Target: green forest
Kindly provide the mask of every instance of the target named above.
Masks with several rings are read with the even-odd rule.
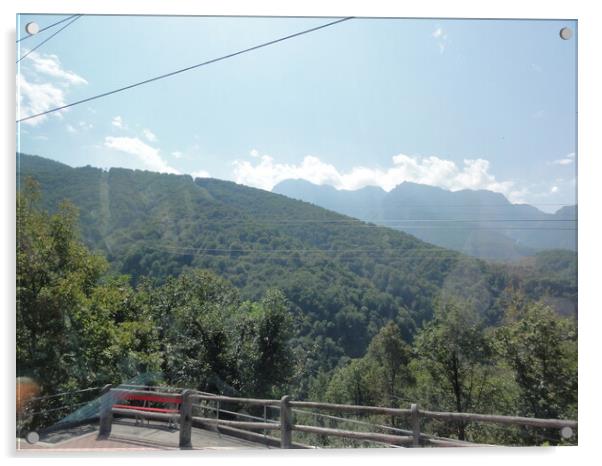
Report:
[[[136,380],[182,386],[231,395],[279,397],[398,407],[416,403],[427,409],[577,419],[577,312],[576,253],[562,250],[543,251],[515,265],[487,262],[428,244],[404,233],[360,221],[287,197],[223,181],[121,169],[73,168],[43,158],[19,154],[17,208],[17,375],[33,377],[47,394],[88,386]],[[436,434],[482,442],[524,444],[561,442],[557,432],[434,423],[427,427]]]

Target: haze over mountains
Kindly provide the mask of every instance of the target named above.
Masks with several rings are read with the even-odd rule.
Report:
[[[433,244],[485,259],[511,260],[533,255],[537,251],[548,249],[561,249],[576,250],[576,230],[577,206],[565,206],[552,215],[529,205],[510,203],[502,194],[484,190],[462,190],[453,192],[436,187],[407,182],[403,182],[388,193],[379,187],[367,187],[353,191],[338,190],[328,185],[316,185],[304,180],[284,180],[274,187],[272,192],[308,202],[365,221],[404,231]]]

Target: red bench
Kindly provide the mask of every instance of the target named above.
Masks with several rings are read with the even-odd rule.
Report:
[[[155,394],[152,392],[148,392],[148,394],[140,394],[139,392],[134,394],[130,393],[120,393],[118,396],[118,401],[136,401],[145,403],[141,406],[126,404],[112,404],[113,408],[144,412],[161,413],[174,415],[169,421],[168,425],[175,424],[176,416],[180,414],[180,410],[179,408],[182,402],[182,396],[172,397],[168,397]],[[147,406],[147,403],[158,403],[175,405],[175,408],[169,407],[153,407]],[[136,424],[138,424],[139,417],[135,415]]]

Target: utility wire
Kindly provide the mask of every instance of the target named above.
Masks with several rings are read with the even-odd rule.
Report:
[[[289,39],[313,32],[351,19],[354,17],[347,17],[338,20],[305,30],[254,46],[246,49],[216,58],[184,68],[128,85],[123,87],[99,94],[36,114],[25,117],[16,121],[19,123],[51,113],[94,100],[137,87],[146,84],[173,76],[194,69],[233,57],[275,44]]]
[[[69,20],[70,19],[79,16],[76,14],[73,15],[69,16],[58,21],[54,23],[39,30],[37,34],[34,34],[36,35],[41,33],[57,25]],[[29,34],[21,38],[15,41],[18,43],[29,38],[33,37],[35,35],[33,34]]]
[[[338,249],[336,250],[299,248],[295,249],[246,249],[212,248],[183,247],[168,245],[152,245],[144,244],[140,247],[152,250],[165,252],[172,255],[201,256],[214,256],[237,254],[248,256],[259,256],[266,258],[286,257],[290,258],[292,253],[315,254],[371,254],[375,253],[380,254],[392,254],[396,252],[403,254],[396,260],[403,259],[451,259],[455,258],[459,259],[463,256],[461,252],[449,250],[433,248],[424,248],[424,250],[416,251],[405,248],[392,248],[364,249],[360,248],[346,249]],[[129,239],[127,235],[122,235]],[[403,252],[410,253],[404,255]]]
[[[427,257],[420,255],[415,255],[422,250],[414,250],[406,248],[378,248],[364,249],[360,248],[346,249],[335,249],[331,250],[327,249],[275,249],[271,250],[265,249],[228,249],[222,248],[206,249],[200,248],[171,246],[167,245],[162,248],[168,250],[181,250],[188,251],[214,253],[264,253],[268,254],[275,253],[328,253],[332,254],[376,252],[410,252],[414,254],[410,257]],[[431,251],[440,254],[460,255],[461,253],[454,251],[439,250],[441,251]]]
[[[576,219],[488,219],[417,219],[380,220],[378,219],[364,220],[355,219],[353,220],[329,220],[315,219],[273,220],[272,219],[264,220],[255,217],[247,220],[236,219],[212,220],[201,219],[205,225],[208,224],[247,224],[270,225],[322,224],[349,225],[357,227],[360,226],[381,226],[385,224],[391,224],[421,222],[443,223],[447,222],[454,223],[511,223],[534,222],[538,223],[559,222],[577,222]],[[186,220],[185,218],[179,218],[177,219],[160,219],[147,221],[148,223],[165,224],[178,221],[180,222]],[[499,228],[504,230],[504,227]]]
[[[534,230],[539,231],[576,231],[577,227],[533,226],[527,227],[509,226],[491,227],[452,225],[445,225],[440,223],[436,225],[409,225],[389,224],[389,226],[381,224],[367,224],[338,224],[342,226],[352,226],[355,228],[369,228],[387,230],[421,229],[436,230],[447,230],[451,231],[458,230],[483,231],[530,231]],[[277,223],[262,223],[249,221],[237,222],[232,223],[226,222],[206,222],[202,226],[226,225],[239,224],[237,225],[261,226],[280,225]],[[295,226],[304,224],[289,223],[283,222],[282,225]],[[313,222],[307,222],[310,224]]]
[[[392,254],[396,252],[402,252],[402,250],[391,249],[353,250],[335,250],[331,251],[323,250],[305,250],[301,249],[284,251],[280,250],[213,250],[189,248],[174,248],[144,245],[143,248],[152,250],[165,252],[173,255],[196,256],[211,256],[216,257],[234,254],[247,256],[259,256],[267,259],[272,258],[290,258],[292,253],[302,253],[306,255],[312,254],[324,254],[326,257],[329,252],[337,254]],[[459,259],[463,256],[461,252],[449,251],[449,253],[418,255],[406,254],[396,258],[396,260],[401,260],[420,259],[431,260],[436,259],[440,260],[455,259]]]
[[[35,397],[30,399],[30,401],[34,401],[45,400],[52,398],[54,398],[68,395],[72,395],[76,393],[80,393],[89,391],[98,390],[103,387],[99,386],[96,386],[88,388],[79,390],[64,392],[59,393],[46,396]]]
[[[341,254],[340,259],[350,254],[361,255],[377,254],[390,255],[397,255],[394,260],[409,260],[414,259],[431,260],[436,259],[443,260],[456,259],[460,260],[464,253],[459,251],[435,247],[422,248],[417,250],[404,247],[384,247],[380,248],[366,247],[332,249],[318,248],[278,248],[274,249],[228,248],[207,248],[191,246],[183,246],[164,244],[142,244],[141,247],[152,250],[165,252],[172,255],[199,256],[211,256],[216,257],[235,254],[247,257],[252,256],[258,256],[267,259],[271,258],[284,257],[290,258],[293,253],[308,255],[318,254],[327,256]],[[116,235],[135,241],[132,237],[119,231]]]
[[[76,17],[72,19],[72,20],[46,39],[27,52],[20,58],[15,62],[18,63],[40,47],[51,39],[65,29],[72,24],[83,15],[77,15]]]

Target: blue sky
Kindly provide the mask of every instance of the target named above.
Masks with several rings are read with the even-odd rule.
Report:
[[[575,201],[576,167],[576,40],[561,41],[558,32],[564,25],[576,30],[576,23],[568,21],[511,21],[354,19],[344,23],[183,74],[21,124],[18,142],[21,152],[41,155],[75,166],[115,166],[217,177],[267,189],[285,178],[299,178],[348,190],[376,184],[388,190],[405,180],[453,189],[489,189],[501,192],[515,202],[529,202],[548,212]],[[18,103],[21,117],[216,57],[331,21],[324,18],[226,18],[122,16],[84,16],[23,60],[18,67]],[[18,37],[24,35],[24,24],[32,20],[44,27],[62,17],[25,15],[17,18]],[[20,56],[58,28],[21,42]]]

